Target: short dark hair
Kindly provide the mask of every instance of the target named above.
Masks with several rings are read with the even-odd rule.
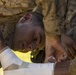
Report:
[[[21,17],[18,23],[19,24],[20,23],[24,23],[22,24],[26,23],[24,24],[28,23],[32,23],[30,24],[34,26],[39,26],[44,29],[43,19],[43,15],[40,14],[36,12],[31,12],[29,13],[28,13],[24,15],[22,16],[24,17]],[[31,17],[30,18],[30,16],[31,16]]]
[[[44,28],[43,19],[43,15],[40,14],[36,12],[32,12],[29,14],[34,15],[32,17],[32,21],[35,22],[36,20],[37,24],[33,25],[36,26],[36,25],[41,27]]]

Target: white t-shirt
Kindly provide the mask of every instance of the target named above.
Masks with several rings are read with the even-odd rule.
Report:
[[[14,69],[14,70],[8,70],[8,71],[4,71],[4,75],[54,75],[54,66],[56,65],[54,63],[28,63],[28,62],[25,62],[20,59],[15,55],[10,48],[7,49],[0,54],[0,59],[3,69],[7,68],[8,66],[10,66],[11,64],[16,64],[17,66],[19,66],[19,68],[18,69]],[[27,66],[26,65],[27,65]],[[20,67],[21,66],[21,67]]]

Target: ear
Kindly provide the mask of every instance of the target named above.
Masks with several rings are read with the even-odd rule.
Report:
[[[26,14],[22,17],[21,18],[19,21],[19,23],[23,23],[31,20],[32,19],[32,15],[29,13],[27,14]]]

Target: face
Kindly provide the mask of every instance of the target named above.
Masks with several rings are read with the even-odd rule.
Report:
[[[20,52],[25,52],[32,51],[36,49],[40,49],[40,51],[43,47],[44,49],[45,40],[45,36],[44,31],[41,27],[37,26],[29,26],[31,25],[24,26],[23,24],[23,26],[17,29],[16,30],[14,37],[14,48],[13,46],[14,50],[22,51]]]

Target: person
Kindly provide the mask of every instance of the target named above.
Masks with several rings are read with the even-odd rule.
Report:
[[[64,1],[60,2],[60,0],[56,1],[48,0],[50,1],[42,0],[34,0],[31,2],[35,1],[34,2],[36,1],[37,5],[37,7],[32,11],[34,12],[38,12],[36,13],[43,14],[43,18],[44,16],[43,20],[46,32],[45,30],[46,33],[47,31],[46,36],[47,34],[46,41],[48,41],[44,44],[46,44],[45,50],[48,52],[44,52],[49,54],[45,54],[47,55],[51,55],[49,53],[50,53],[49,49],[51,48],[52,51],[55,47],[55,51],[56,49],[60,51],[57,52],[61,52],[62,51],[62,52],[64,56],[64,54],[63,51],[61,50],[63,50],[62,46],[61,48],[60,37],[62,32],[64,31],[64,32],[70,29],[67,28],[71,28],[70,24],[71,22],[71,24],[75,22],[71,19],[72,18],[74,18],[75,11],[70,11],[75,9],[71,9],[75,7],[72,5],[75,5],[74,2],[75,4],[74,0],[70,1],[66,0],[68,1]],[[12,37],[14,37],[9,34],[9,37],[6,37],[6,43],[8,40],[9,44],[7,45],[12,45],[9,43],[12,43]],[[53,40],[58,42],[56,43],[52,41],[53,39],[55,39]],[[10,26],[7,27],[6,25],[5,29],[9,28]],[[2,30],[5,35],[4,31],[5,33],[6,31],[4,30]],[[58,56],[55,58],[59,58],[59,54]],[[48,57],[50,56],[46,56],[46,60]],[[52,35],[51,39],[50,36],[50,35]],[[57,49],[58,46],[59,49]],[[52,34],[50,33],[53,32]],[[75,25],[71,25],[73,26]],[[19,2],[20,4],[20,1]],[[42,10],[42,13],[41,12]],[[70,20],[69,18],[70,17]],[[71,20],[73,21],[70,21]],[[57,24],[54,24],[55,23]],[[11,28],[10,29],[11,31]],[[7,31],[8,32],[8,29]],[[74,35],[75,37],[75,34]],[[53,36],[54,35],[56,36]]]
[[[68,2],[71,3],[71,1],[62,1],[61,3],[60,1],[56,1],[55,2],[50,0],[50,1],[42,1],[42,0],[39,1],[39,0],[37,2],[38,2],[37,7],[34,9],[35,12],[39,12],[37,10],[35,11],[35,9],[40,9],[38,7],[41,7],[42,8],[43,16],[44,16],[44,26],[45,26],[45,30],[50,30],[50,28],[51,28],[51,30],[53,29],[53,30],[55,30],[55,32],[60,34],[54,36],[52,35],[53,37],[50,38],[47,36],[47,38],[46,38],[47,40],[46,40],[47,42],[46,42],[46,48],[48,48],[48,49],[46,49],[47,52],[44,53],[50,53],[49,49],[50,50],[50,47],[51,49],[54,49],[54,48],[60,51],[57,51],[57,52],[62,52],[64,57],[64,52],[63,52],[63,48],[61,47],[60,38],[58,36],[61,36],[60,32],[63,32],[61,30],[65,30],[65,29],[60,29],[67,26],[64,26],[65,25],[64,22],[65,22],[66,14],[68,12],[66,10],[67,8],[66,7],[67,7],[67,4]],[[51,13],[51,9],[49,10],[50,7],[53,6],[52,10],[53,9],[52,12],[55,12],[53,14]],[[57,9],[58,7],[61,7],[57,12],[55,9]],[[51,21],[48,20],[53,15],[52,19],[51,19]],[[60,26],[60,24],[64,24],[64,25],[61,25],[61,27],[59,27]],[[52,28],[50,26],[54,26],[55,25],[55,27],[52,27]],[[60,57],[58,54],[57,58]],[[54,31],[51,31],[51,32],[49,31],[48,32],[50,32],[51,33],[51,32],[54,32]],[[53,25],[52,24],[50,25],[50,23],[53,23]],[[54,28],[57,28],[58,27],[58,29],[56,29],[56,30]],[[46,56],[46,58],[50,56]],[[64,8],[64,9],[61,9],[61,8]],[[51,14],[48,14],[48,13],[51,13]],[[56,26],[56,25],[59,25],[59,26]],[[57,49],[57,46],[59,49]],[[44,10],[44,8],[46,9]],[[56,16],[54,17],[54,15]],[[46,23],[48,23],[48,25]],[[56,24],[54,24],[54,23],[56,23]],[[48,29],[46,29],[47,27]],[[58,60],[59,62],[60,60]],[[48,4],[51,3],[51,4]],[[48,55],[48,54],[45,54]],[[73,5],[71,4],[71,5]],[[52,5],[50,6],[50,5]],[[62,11],[64,11],[62,12]],[[60,14],[61,13],[61,15]],[[55,19],[57,19],[55,20]],[[58,20],[58,19],[60,19]],[[55,22],[55,21],[57,21]],[[52,43],[50,44],[50,43]],[[53,46],[51,47],[51,46]],[[52,47],[54,47],[52,48]],[[42,7],[43,7],[43,8]],[[70,10],[70,9],[69,10]],[[48,11],[47,10],[48,10]],[[54,11],[55,10],[55,11]],[[56,14],[56,15],[55,15]],[[59,16],[58,15],[59,15]],[[52,20],[53,20],[53,21]],[[52,22],[51,22],[52,21]],[[50,22],[50,23],[49,23]],[[59,31],[58,30],[59,30]],[[47,31],[46,32],[47,32]],[[58,32],[57,32],[58,31]],[[53,33],[52,33],[53,34]],[[50,35],[51,35],[51,34]],[[48,39],[49,39],[49,40]],[[54,40],[53,40],[54,39]],[[53,41],[52,40],[53,40]],[[55,42],[56,41],[56,42]],[[52,44],[52,45],[51,45]],[[49,46],[50,45],[50,46]],[[61,53],[60,53],[61,54]],[[50,54],[49,54],[50,55]]]
[[[16,20],[12,20],[15,19],[15,16],[12,16],[12,18],[10,17],[11,18],[11,21],[9,21],[9,17],[8,17],[8,20],[9,22],[7,23],[7,25],[4,24],[4,22],[3,22],[4,20],[1,20],[2,21],[1,24],[3,24],[2,29],[6,42],[7,45],[10,46],[10,47],[13,48],[11,47],[12,46],[12,41],[13,41],[13,34],[14,34],[15,25],[13,24],[13,21],[16,21]],[[44,55],[44,51],[41,50],[41,51],[37,52],[37,54],[39,54],[40,57],[41,57],[40,54],[43,56]],[[37,57],[34,58],[37,59],[38,58],[38,60],[40,60],[39,62],[41,61],[40,58]],[[13,25],[9,26],[10,24],[11,23]],[[5,20],[5,23],[7,22],[7,20]],[[35,54],[35,51],[32,54]],[[19,14],[19,13],[16,13],[16,14]],[[18,19],[19,17],[17,18],[16,19]],[[6,2],[6,4],[8,3]],[[19,1],[20,4],[20,1]],[[7,26],[7,25],[9,25]],[[17,3],[16,3],[17,4]],[[22,4],[23,4],[23,3]],[[23,6],[23,5],[22,5]],[[6,7],[7,8],[7,7]],[[21,12],[20,13],[21,13]],[[13,18],[14,17],[14,18]],[[6,18],[7,19],[7,18]],[[16,23],[16,22],[15,22]],[[33,60],[33,59],[32,60]],[[35,61],[36,62],[36,61]]]
[[[16,26],[14,38],[13,44],[14,46],[13,45],[13,50],[17,50],[23,52],[25,52],[32,51],[31,60],[34,62],[39,62],[37,63],[42,62],[46,61],[45,60],[45,55],[44,51],[45,53],[44,47],[45,49],[45,36],[44,25],[43,24],[41,15],[37,13],[32,12],[27,14],[26,14],[22,17],[20,19],[17,25]],[[53,62],[51,61],[56,62],[57,62],[57,61],[58,60],[59,61],[65,61],[67,59],[67,55],[65,51],[63,49],[61,52],[57,50],[56,51],[52,50],[50,50],[50,54],[51,52],[50,57],[50,61]],[[57,60],[53,59],[53,56],[56,56],[57,58]],[[56,47],[58,47],[57,45]]]
[[[57,75],[70,75],[70,73],[69,68],[69,66],[71,70],[74,70],[74,69],[75,68],[76,69],[76,67],[74,67],[74,68],[71,68],[70,65],[70,63],[74,65],[75,65],[75,62],[74,64],[72,60],[72,63],[68,61],[66,62],[61,62],[54,64],[56,63],[48,63],[42,64],[38,63],[40,64],[32,63],[25,62],[18,58],[14,53],[13,51],[12,53],[12,49],[8,47],[7,46],[5,43],[2,33],[0,31],[0,42],[1,40],[0,45],[0,58],[2,59],[0,59],[2,66],[4,74],[5,75],[23,75],[28,74],[26,75],[31,75],[35,74],[36,75],[40,74],[41,75],[41,74],[48,75],[46,74],[50,75],[54,75],[52,74]],[[73,74],[71,73],[71,75],[72,75],[74,74],[75,74],[76,74],[76,72],[74,71]],[[76,59],[73,60],[76,61]]]
[[[36,12],[43,15],[43,20],[45,31],[46,40],[45,38],[46,42],[45,40],[46,44],[45,42],[46,46],[45,44],[45,51],[48,51],[44,53],[47,53],[45,57],[47,57],[44,59],[47,59],[50,55],[50,48],[52,51],[53,47],[56,51],[56,49],[60,51],[57,52],[60,52],[64,50],[65,50],[62,46],[61,44],[62,42],[68,46],[64,46],[68,51],[68,47],[70,51],[71,50],[70,47],[73,47],[72,50],[76,50],[75,40],[74,36],[75,38],[75,32],[74,33],[73,38],[68,38],[71,37],[67,35],[69,34],[65,34],[72,28],[76,28],[75,27],[76,25],[75,22],[76,17],[75,19],[76,14],[75,9],[76,9],[74,5],[75,5],[76,1],[74,0],[69,0],[71,1],[67,0],[62,1],[58,0],[47,0],[49,1],[45,0],[37,0],[36,2],[37,6],[34,8],[33,12]],[[68,40],[68,41],[64,39],[63,38],[66,38],[63,36],[67,36],[66,37]],[[62,41],[61,38],[61,36],[62,37]],[[74,31],[76,30],[74,29]],[[74,38],[74,40],[72,39]],[[69,47],[68,45],[69,43]],[[40,8],[42,9],[39,9]],[[72,57],[73,59],[73,56]],[[46,60],[45,61],[46,63]]]
[[[39,14],[35,13],[29,13],[31,14],[26,14],[22,16],[24,17],[21,17],[17,25],[16,26],[13,40],[12,49],[14,50],[18,50],[18,51],[26,53],[26,52],[31,51],[32,51],[30,56],[32,57],[30,57],[32,62],[38,63],[41,62],[41,64],[44,60],[45,56],[45,52],[44,48],[45,44],[45,37],[44,28],[42,20],[43,16]]]

